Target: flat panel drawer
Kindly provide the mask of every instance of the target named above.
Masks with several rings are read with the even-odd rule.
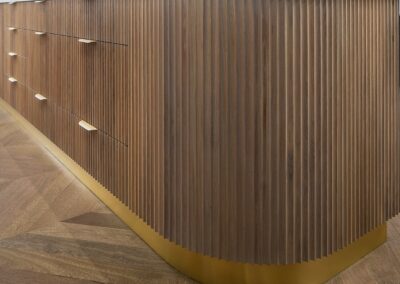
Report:
[[[115,194],[117,194],[126,186],[124,181],[126,177],[126,155],[127,147],[101,131],[89,132],[78,125],[81,119],[58,107],[55,111],[55,143],[80,165],[83,168],[109,190]]]
[[[114,9],[115,3],[122,0],[58,0],[46,2],[48,16],[48,31],[52,33],[96,40],[123,44],[127,43],[125,28],[126,21],[121,24],[120,18],[126,19],[126,9]]]

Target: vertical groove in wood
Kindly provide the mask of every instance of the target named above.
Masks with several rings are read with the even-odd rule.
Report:
[[[49,0],[41,4],[29,2],[0,6],[0,96],[16,109],[148,224],[166,238],[193,251],[220,258],[253,263],[293,263],[323,257],[346,246],[399,212],[399,94],[399,50],[398,4],[396,0],[284,0],[167,0]],[[97,133],[87,133],[77,125],[82,119],[98,128]],[[40,102],[33,96],[38,93],[48,98],[46,102]],[[78,38],[96,40],[94,44],[79,43]],[[10,84],[8,77],[15,77],[19,82]],[[17,52],[17,57],[9,57],[7,52]],[[47,32],[40,37],[36,31]]]

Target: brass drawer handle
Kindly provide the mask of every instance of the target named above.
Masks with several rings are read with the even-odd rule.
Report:
[[[45,32],[41,32],[37,31],[36,33],[35,31],[35,35],[40,35],[38,36],[44,35],[47,33]]]
[[[77,40],[81,43],[90,44],[96,43],[96,41],[87,39],[81,39],[83,38]]]
[[[97,128],[90,124],[82,120],[80,121],[79,122],[79,126],[86,130],[87,131],[91,132],[93,131],[97,131]]]
[[[10,57],[14,57],[17,56],[17,53],[13,52],[9,52],[8,54]]]
[[[35,94],[35,98],[40,101],[46,101],[47,99],[47,98],[40,94]]]

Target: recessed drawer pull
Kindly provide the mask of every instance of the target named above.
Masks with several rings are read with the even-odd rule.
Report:
[[[80,121],[79,122],[79,126],[86,130],[87,131],[91,132],[92,131],[97,131],[97,128],[96,128],[90,124],[82,120]]]
[[[16,27],[8,27],[8,30],[11,31],[15,31],[16,29]]]
[[[8,54],[10,57],[14,57],[17,56],[17,53],[13,52],[9,52]]]
[[[96,41],[87,39],[80,39],[78,40],[80,43],[91,44],[96,43]]]
[[[45,32],[41,32],[37,31],[36,33],[35,31],[35,35],[40,35],[38,36],[44,35],[47,33]]]
[[[12,77],[8,77],[10,78],[8,80],[12,83],[16,83],[17,81],[18,80]]]
[[[40,94],[35,94],[35,98],[40,101],[46,101],[47,99],[47,98]]]

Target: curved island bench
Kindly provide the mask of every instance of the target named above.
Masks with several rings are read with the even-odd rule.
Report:
[[[179,270],[204,283],[318,283],[328,279],[382,243],[386,240],[386,221],[400,212],[399,165],[399,82],[398,5],[396,0],[306,0],[49,0],[0,5],[1,106],[8,110],[119,216],[167,261]]]

